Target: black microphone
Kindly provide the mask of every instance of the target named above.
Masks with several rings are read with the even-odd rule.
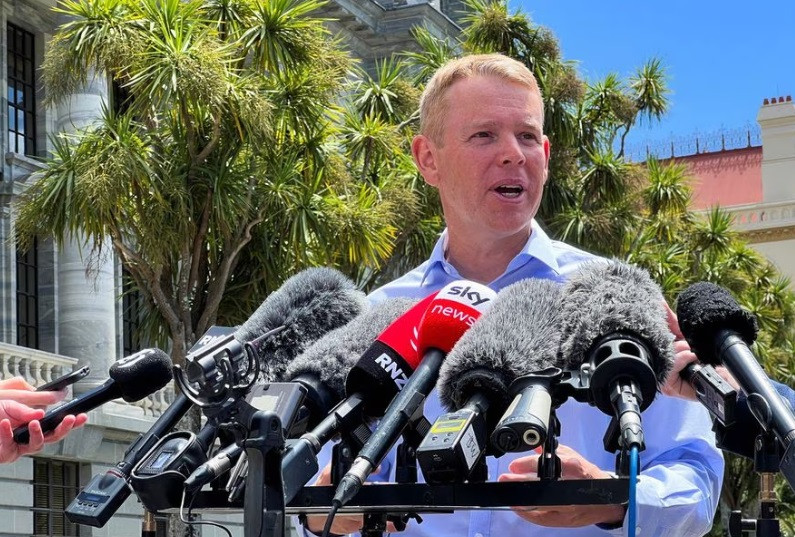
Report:
[[[179,386],[194,402],[204,407],[224,403],[237,388],[243,391],[252,383],[251,378],[267,381],[282,377],[288,364],[306,348],[328,332],[349,322],[367,307],[367,298],[350,280],[336,270],[328,268],[311,268],[290,277],[277,291],[273,292],[237,331],[187,360],[186,372],[177,369],[176,375]]]
[[[417,458],[426,481],[433,483],[444,483],[465,480],[486,451],[488,432],[493,430],[492,443],[497,455],[510,451],[525,451],[522,446],[526,431],[535,427],[537,417],[548,421],[549,406],[545,412],[537,406],[520,404],[524,392],[518,393],[509,409],[511,398],[510,387],[518,377],[555,365],[559,340],[558,316],[561,284],[548,280],[527,279],[508,286],[500,291],[489,310],[459,339],[441,366],[437,388],[441,402],[449,411],[438,418],[417,450]],[[495,424],[505,411],[504,416],[495,430]]]
[[[424,402],[425,398],[436,383],[441,365],[446,355],[460,338],[491,305],[497,293],[485,286],[464,280],[459,280],[445,286],[431,301],[419,324],[417,342],[418,355],[423,359],[397,396],[389,405],[382,419],[355,459],[350,469],[341,479],[332,503],[338,508],[350,501],[373,470],[381,461]]]
[[[171,379],[171,361],[167,354],[158,349],[146,349],[115,362],[109,369],[109,379],[101,385],[69,401],[49,410],[40,421],[43,432],[47,433],[55,429],[65,416],[88,412],[113,399],[122,398],[127,402],[135,402],[153,393],[166,385]],[[26,444],[30,439],[28,425],[21,425],[14,430],[14,439],[17,443]]]
[[[614,260],[589,262],[583,265],[565,285],[563,291],[561,353],[563,368],[583,372],[590,380],[590,402],[606,414],[615,416],[619,426],[618,438],[611,439],[609,435],[605,437],[605,448],[610,451],[637,446],[640,451],[645,448],[640,413],[649,406],[673,365],[673,336],[668,328],[663,293],[646,271]]]
[[[276,380],[301,383],[308,391],[304,402],[309,408],[309,424],[315,428],[302,436],[284,453],[283,466],[286,499],[296,483],[299,489],[317,472],[317,461],[312,459],[326,442],[338,432],[344,418],[337,414],[339,407],[347,408],[351,405],[340,405],[332,410],[345,396],[345,378],[351,368],[382,331],[417,301],[407,299],[393,299],[373,306],[342,327],[332,330],[316,341],[288,365],[283,376]],[[204,476],[195,478],[195,486],[202,486],[230,468],[226,466],[228,456],[218,455],[219,461],[209,461],[207,469],[199,467],[194,475],[201,471]],[[240,481],[245,476],[241,470],[234,473]]]
[[[795,419],[793,411],[775,390],[766,374],[749,348],[756,338],[758,328],[755,317],[741,307],[726,289],[708,282],[700,282],[690,286],[679,295],[677,302],[677,313],[681,330],[693,350],[702,362],[712,365],[724,364],[747,395],[747,402],[750,410],[763,429],[774,434],[784,451],[780,464],[780,470],[791,487],[795,489]]]
[[[287,363],[326,332],[343,325],[366,307],[366,297],[349,279],[333,269],[313,268],[301,272],[286,280],[281,287],[269,295],[247,321],[233,332],[222,327],[212,327],[191,349],[186,359],[186,367],[191,371],[183,378],[178,372],[176,377],[181,388],[185,389],[157,420],[150,429],[130,446],[123,460],[105,474],[95,475],[80,494],[85,498],[78,498],[64,511],[71,522],[103,527],[131,492],[127,482],[133,469],[158,441],[173,428],[203,394],[219,394],[218,399],[224,402],[230,394],[228,390],[218,386],[224,382],[224,375],[220,371],[218,356],[233,356],[237,374],[246,352],[244,345],[249,343],[257,363],[257,368],[266,375],[271,371],[282,371]]]

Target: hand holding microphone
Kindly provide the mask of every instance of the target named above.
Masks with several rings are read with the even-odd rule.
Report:
[[[109,379],[102,385],[81,395],[70,401],[48,411],[41,419],[39,423],[43,432],[47,433],[54,430],[66,416],[87,412],[107,402],[120,397],[129,402],[138,401],[165,386],[171,379],[171,362],[167,354],[158,349],[147,349],[115,362],[109,369]],[[13,433],[14,440],[19,443],[28,443],[30,439],[30,432],[27,425],[16,427]]]
[[[88,417],[84,414],[66,415],[46,437],[39,421],[45,414],[45,410],[27,405],[44,406],[56,403],[63,399],[66,391],[38,391],[20,376],[0,381],[0,463],[12,462],[25,455],[37,452],[47,443],[58,442],[73,429],[83,425]],[[18,444],[13,437],[13,428],[25,424],[31,430],[28,444]]]

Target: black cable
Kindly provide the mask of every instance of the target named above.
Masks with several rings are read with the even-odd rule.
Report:
[[[331,533],[331,528],[336,514],[343,504],[337,500],[333,500],[331,509],[327,518],[325,526],[321,537],[329,537]]]

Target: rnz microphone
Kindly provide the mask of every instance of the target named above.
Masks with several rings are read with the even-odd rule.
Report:
[[[781,473],[795,491],[795,418],[793,411],[774,389],[749,347],[755,341],[758,329],[755,317],[741,307],[726,289],[708,282],[700,282],[690,286],[679,295],[677,302],[677,313],[681,330],[699,360],[710,365],[724,364],[746,394],[749,408],[765,432],[773,432],[785,453],[779,463]]]
[[[436,382],[441,365],[446,355],[460,338],[490,306],[497,293],[485,286],[464,280],[459,280],[445,286],[429,304],[420,322],[418,330],[418,354],[423,357],[418,366],[395,399],[390,403],[382,419],[339,484],[332,502],[339,507],[350,501],[373,470],[381,461],[415,414],[422,406],[426,397]]]
[[[673,336],[668,328],[662,293],[646,271],[614,260],[587,262],[567,282],[563,290],[561,353],[563,368],[580,372],[590,380],[590,395],[595,406],[618,421],[619,430],[617,439],[608,432],[605,438],[605,447],[607,451],[628,450],[635,445],[642,451],[645,447],[640,413],[649,406],[673,365]]]
[[[41,426],[44,433],[54,430],[64,417],[90,411],[113,399],[122,398],[127,402],[135,402],[153,393],[166,385],[172,378],[170,357],[162,351],[156,348],[143,350],[115,362],[109,369],[109,379],[101,385],[69,401],[49,410],[40,421]],[[21,444],[27,444],[30,438],[28,426],[23,424],[14,430],[14,440]]]
[[[426,481],[430,483],[462,482],[468,478],[476,464],[487,450],[488,432],[495,429],[495,424],[509,405],[511,393],[509,389],[518,377],[555,365],[559,340],[558,316],[561,284],[549,280],[527,279],[511,285],[500,291],[490,308],[455,345],[442,365],[437,386],[441,402],[449,411],[438,418],[417,450],[417,458]],[[540,408],[543,397],[520,391],[492,437],[493,454],[500,455],[507,451],[525,451],[530,431],[544,430],[538,435],[545,435],[551,408],[548,395],[546,409]]]

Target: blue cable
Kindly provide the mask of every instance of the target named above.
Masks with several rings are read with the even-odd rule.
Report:
[[[630,451],[629,468],[629,486],[628,509],[627,513],[628,519],[628,537],[635,537],[636,533],[636,525],[637,505],[636,492],[638,473],[639,459],[638,446],[633,446]]]

